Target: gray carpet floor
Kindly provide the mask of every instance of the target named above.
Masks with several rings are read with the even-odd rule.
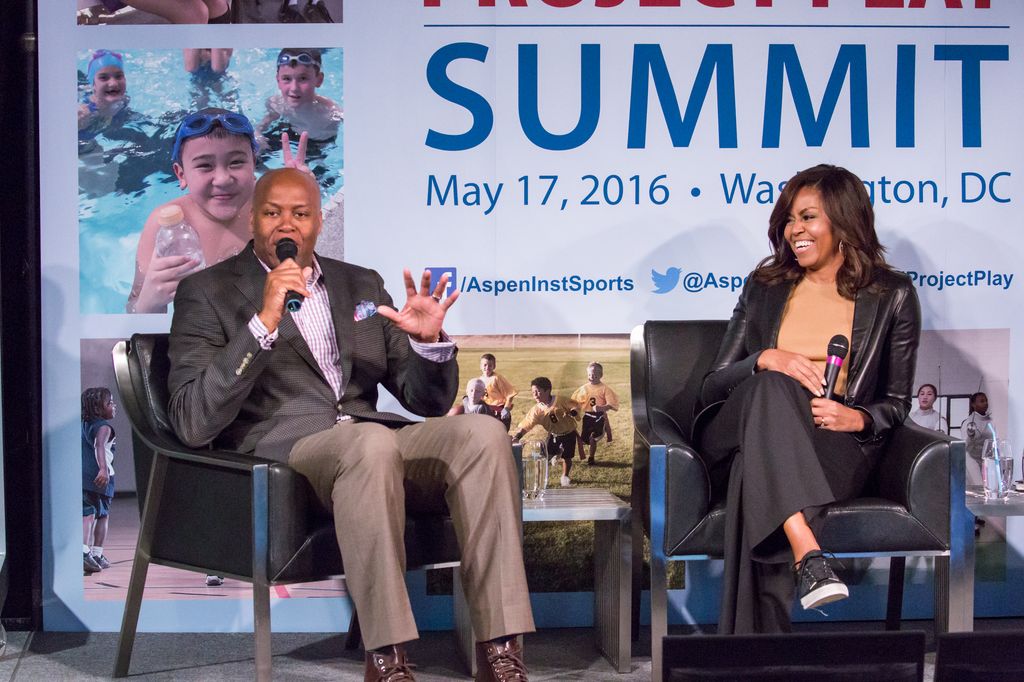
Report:
[[[142,633],[137,636],[129,680],[173,681],[248,681],[254,678],[252,633],[215,634],[201,633]],[[114,633],[11,632],[5,652],[0,657],[0,681],[70,680],[74,682],[111,679],[118,634]],[[633,648],[632,671],[619,675],[595,649],[591,629],[550,629],[527,635],[525,642],[526,660],[531,680],[584,680],[602,682],[635,682],[650,680],[650,630],[645,626]],[[343,633],[277,633],[272,638],[274,680],[326,680],[357,681],[362,679],[362,652],[345,652]],[[426,632],[408,647],[410,657],[417,665],[417,679],[423,682],[470,679],[455,655],[454,644],[450,632]],[[931,621],[905,621],[903,629],[925,631],[928,641],[923,680],[930,682],[934,679],[935,643]],[[797,624],[796,631],[879,631],[884,628],[881,622]],[[975,631],[1024,631],[1024,619],[976,619]],[[690,634],[687,628],[673,627],[670,634]]]
[[[143,633],[138,635],[129,680],[253,680],[252,635],[248,633],[226,634],[186,633]],[[100,681],[111,677],[117,642],[117,633],[9,632],[7,651],[0,657],[0,680],[23,681],[48,680]],[[631,672],[619,675],[594,648],[591,629],[551,629],[526,636],[526,663],[532,680],[587,680],[615,682],[650,680],[649,629],[644,627],[635,646]],[[343,650],[344,636],[336,633],[301,634],[279,633],[272,638],[274,680],[330,680],[354,681],[362,679],[362,653]],[[470,679],[457,660],[450,632],[427,632],[409,646],[410,657],[417,665],[417,679],[426,682]],[[934,674],[934,639],[931,634],[931,622],[905,622],[905,629],[920,629],[928,632],[930,653],[926,656],[925,681],[930,682]],[[882,630],[882,623],[838,623],[825,625],[798,626],[797,630]],[[979,620],[975,626],[980,630],[1018,629],[1024,625],[1020,619]],[[684,630],[673,627],[673,634],[684,634]]]
[[[129,680],[166,681],[252,680],[254,675],[252,633],[224,634],[195,634],[143,633],[137,636]],[[0,659],[0,680],[64,680],[85,681],[110,679],[118,640],[116,633],[10,632],[7,651]],[[544,630],[526,637],[525,649],[532,680],[610,680],[630,682],[650,679],[650,657],[634,659],[631,673],[619,675],[595,649],[591,629]],[[272,638],[274,680],[363,680],[363,651],[350,652],[343,650],[344,636],[335,633],[315,634],[275,633]],[[451,632],[426,632],[408,647],[410,659],[417,664],[416,679],[425,682],[470,679],[457,658]]]

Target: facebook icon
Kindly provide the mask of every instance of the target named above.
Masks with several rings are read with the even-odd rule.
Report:
[[[445,290],[442,295],[442,299],[448,297],[455,289],[457,285],[457,271],[455,267],[448,266],[438,267],[431,267],[425,268],[430,271],[430,290],[432,294],[437,286],[442,276],[448,274],[448,279]]]

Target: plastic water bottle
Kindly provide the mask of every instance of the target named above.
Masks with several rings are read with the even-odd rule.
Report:
[[[154,252],[157,257],[174,256],[186,256],[198,262],[195,270],[202,269],[206,266],[199,237],[194,228],[185,221],[182,209],[178,206],[174,205],[163,208],[158,215],[158,222],[160,226],[156,236]]]
[[[530,441],[525,444],[523,455],[523,498],[529,500],[538,500],[543,499],[548,477],[548,462],[543,441]]]

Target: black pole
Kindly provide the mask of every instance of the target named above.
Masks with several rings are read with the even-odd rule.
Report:
[[[3,624],[9,629],[32,630],[41,628],[42,542],[42,464],[39,212],[38,121],[37,103],[36,0],[12,0],[4,4],[4,17],[0,24],[0,92],[5,93],[0,111],[0,130],[5,131],[0,164],[0,276],[0,387],[2,391],[3,455],[7,541],[7,558],[0,582]]]

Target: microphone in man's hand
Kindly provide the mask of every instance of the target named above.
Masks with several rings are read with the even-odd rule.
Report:
[[[290,238],[283,238],[276,243],[275,252],[279,262],[296,258],[298,251],[296,242]],[[289,290],[285,296],[285,309],[293,313],[297,311],[301,308],[304,297],[295,291]]]
[[[849,341],[846,336],[839,334],[832,337],[827,348],[827,356],[825,374],[826,385],[824,398],[833,400],[836,382],[843,363],[849,351]]]

